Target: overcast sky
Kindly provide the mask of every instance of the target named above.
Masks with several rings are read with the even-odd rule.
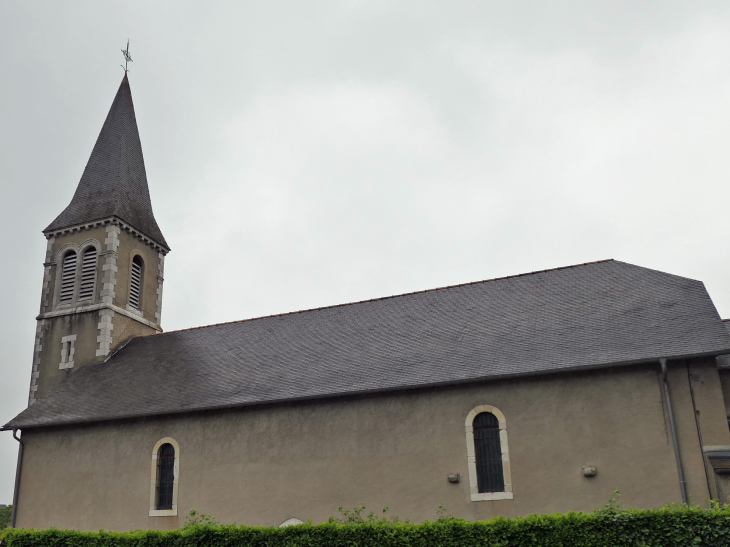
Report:
[[[303,2],[0,2],[0,229],[5,266],[0,269],[0,422],[7,422],[27,405],[35,322],[40,300],[45,242],[41,231],[69,202],[122,77],[120,51],[130,39],[130,79],[156,219],[172,249],[166,263],[162,327],[169,330],[352,301],[609,258],[613,258],[704,281],[722,317],[730,316],[730,224],[725,217],[730,201],[730,2],[551,1],[311,1]],[[9,432],[0,434],[0,504],[11,502],[17,447]]]

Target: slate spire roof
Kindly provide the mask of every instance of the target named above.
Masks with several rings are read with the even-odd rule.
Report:
[[[73,226],[112,217],[116,217],[138,230],[164,247],[169,248],[154,218],[148,186],[140,138],[137,126],[129,81],[125,74],[118,90],[71,202],[66,208],[43,232],[46,233]]]
[[[103,363],[81,367],[0,430],[91,422],[439,386],[523,376],[648,363],[658,368],[658,360],[730,354],[730,337],[702,282],[615,261],[605,261],[337,306],[134,338]]]

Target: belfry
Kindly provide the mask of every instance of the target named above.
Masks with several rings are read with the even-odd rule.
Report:
[[[74,370],[85,365],[104,361],[118,347],[133,336],[160,332],[164,257],[170,250],[158,226],[153,213],[129,81],[125,74],[70,204],[61,213],[43,232],[47,239],[42,295],[37,323],[29,404],[33,403]]]

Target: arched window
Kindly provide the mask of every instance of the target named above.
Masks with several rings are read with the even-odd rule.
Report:
[[[135,255],[132,262],[131,275],[130,292],[129,303],[133,308],[140,309],[142,290],[143,269],[144,265],[142,258],[139,255]]]
[[[158,449],[157,468],[157,475],[156,510],[168,510],[172,509],[173,501],[174,473],[175,450],[171,443],[165,443]]]
[[[86,248],[82,254],[81,280],[79,290],[79,300],[88,299],[93,297],[96,278],[97,252],[96,248],[92,246]]]
[[[478,501],[508,499],[513,499],[508,446],[507,441],[506,422],[503,414],[496,408],[490,405],[483,405],[475,408],[468,414],[465,424],[466,430],[468,463],[471,497],[472,501]]]
[[[149,517],[177,516],[178,512],[178,487],[180,463],[180,448],[177,442],[171,437],[165,437],[157,442],[152,451],[150,495],[150,504]]]
[[[76,275],[77,255],[75,251],[70,251],[64,255],[62,263],[60,288],[59,303],[71,303],[74,297]]]
[[[499,423],[497,418],[493,413],[483,412],[476,416],[473,422],[473,429],[478,489],[479,493],[496,492],[504,491],[504,481],[499,433]]]

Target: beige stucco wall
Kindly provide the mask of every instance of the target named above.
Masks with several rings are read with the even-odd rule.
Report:
[[[612,370],[558,375],[375,396],[173,416],[46,430],[24,430],[25,456],[18,508],[18,526],[121,530],[139,528],[172,528],[180,526],[191,508],[213,515],[225,523],[275,525],[291,517],[318,522],[336,514],[338,504],[351,508],[360,503],[377,512],[387,505],[391,514],[417,521],[436,518],[439,504],[445,504],[449,514],[470,519],[598,508],[620,489],[622,503],[629,506],[654,507],[680,499],[674,455],[668,429],[657,364]],[[481,404],[495,405],[507,419],[514,500],[470,502],[464,422],[469,411]],[[707,497],[707,483],[699,450],[685,362],[670,364],[670,380],[690,493],[698,503]],[[172,437],[180,444],[178,517],[149,517],[151,449],[162,437]],[[705,444],[730,444],[717,372],[709,361],[692,365],[693,383]],[[596,465],[598,476],[586,479],[580,472],[583,465]],[[447,473],[461,473],[461,483],[453,484],[447,481]]]
[[[98,345],[96,341],[98,319],[98,312],[89,312],[62,316],[47,320],[43,337],[44,350],[41,354],[41,364],[39,376],[37,380],[38,389],[36,397],[40,398],[55,385],[62,381],[75,370],[86,364],[101,361],[95,355]],[[74,345],[74,361],[75,365],[73,369],[58,369],[61,361],[62,337],[77,333],[77,338]]]
[[[719,375],[721,384],[724,398],[724,403],[726,411],[726,415],[730,418],[730,369],[719,369]]]
[[[690,486],[689,493],[694,503],[703,503],[707,497],[718,497],[714,473],[708,463],[706,472],[700,445],[700,434],[703,446],[730,446],[730,432],[728,428],[720,379],[714,358],[688,362],[682,361],[670,364],[668,376],[680,446],[687,481]],[[692,391],[694,395],[694,406],[692,400]]]

